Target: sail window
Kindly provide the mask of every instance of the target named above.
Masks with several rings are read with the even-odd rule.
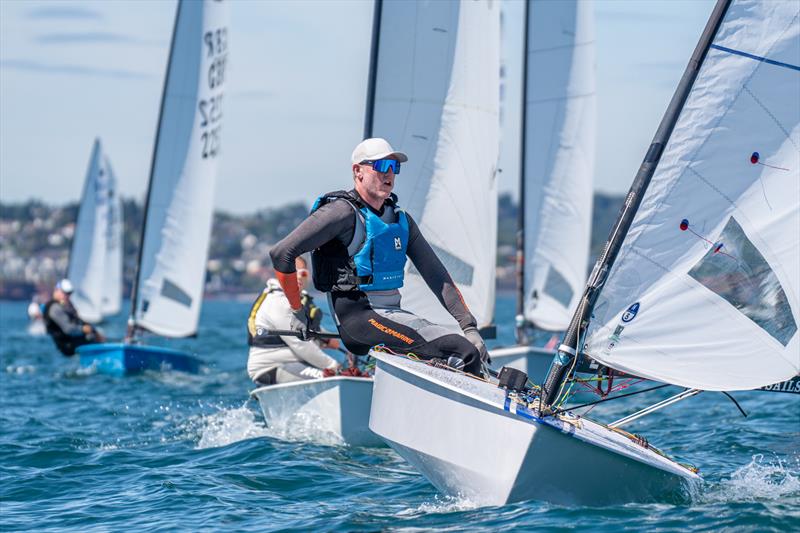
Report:
[[[561,273],[550,264],[544,286],[544,292],[568,309],[573,296],[574,292],[570,285]]]
[[[471,286],[473,281],[474,271],[474,267],[468,263],[439,247],[435,245],[431,244],[432,248],[452,278],[454,282],[462,286]],[[421,275],[412,263],[409,269],[409,274]]]
[[[718,241],[712,245],[702,259],[689,271],[689,275],[704,286],[723,298],[782,344],[785,347],[798,329],[785,293],[777,277],[763,256],[747,237],[738,222],[731,216]]]
[[[161,295],[164,297],[172,300],[187,307],[191,307],[192,301],[191,296],[175,284],[167,279],[164,279],[161,290]]]

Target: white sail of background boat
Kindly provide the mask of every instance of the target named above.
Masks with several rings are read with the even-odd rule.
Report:
[[[761,2],[754,0],[719,0],[715,7],[629,193],[624,208],[591,275],[541,393],[529,389],[501,391],[488,383],[378,352],[370,427],[444,492],[463,493],[487,504],[533,498],[559,502],[587,503],[609,501],[609,493],[618,492],[621,500],[658,499],[663,487],[697,476],[690,470],[654,452],[651,444],[619,429],[623,425],[667,405],[706,390],[752,389],[794,377],[800,368],[797,331],[800,275],[800,105],[800,5],[793,2]],[[606,426],[559,411],[559,401],[576,354],[585,351],[610,367],[694,388]],[[590,468],[610,476],[602,487],[576,472]]]
[[[87,322],[96,323],[106,317],[118,313],[121,306],[122,288],[122,206],[116,178],[100,140],[95,139],[85,181],[72,243],[67,276],[75,287],[71,300],[80,316]]]
[[[523,107],[523,149],[520,181],[523,272],[518,305],[526,323],[537,329],[560,332],[566,329],[586,280],[591,229],[596,130],[596,107],[593,3],[589,0],[529,2],[526,16],[525,101]]]
[[[414,219],[457,285],[480,328],[492,325],[494,309],[497,218],[497,187],[496,176],[499,148],[500,2],[482,1],[405,2],[397,1],[382,2],[382,17],[393,36],[387,38],[387,29],[378,33],[374,90],[368,108],[365,136],[384,137],[410,157],[394,183],[400,204]],[[458,329],[457,324],[432,293],[410,261],[401,291],[403,307],[432,321]]]
[[[554,351],[532,347],[531,330],[564,331],[581,295],[587,272],[591,231],[596,129],[595,54],[593,4],[592,0],[526,2],[524,41],[521,144],[518,255],[517,336],[518,346],[493,350],[491,354],[495,366],[512,366],[528,373],[531,378],[540,382],[547,370]]]
[[[167,337],[186,337],[196,334],[202,298],[213,210],[213,199],[220,149],[223,92],[228,54],[228,3],[220,0],[182,1],[178,4],[153,156],[136,275],[134,281],[128,339],[133,342],[143,330]],[[123,358],[126,352],[147,353],[141,358],[158,365],[163,359],[160,354],[175,356],[169,362],[175,368],[192,358],[175,358],[180,352],[125,343],[87,346],[78,352],[89,361],[89,354],[104,357],[115,350]],[[196,360],[183,369],[197,369]]]
[[[374,22],[364,137],[384,137],[410,155],[395,183],[401,206],[411,213],[460,288],[467,302],[481,325],[491,324],[494,302],[494,270],[496,238],[496,199],[495,168],[498,148],[499,64],[499,7],[496,2],[474,1],[407,2],[377,0],[374,4]],[[262,387],[250,393],[259,400],[268,425],[288,426],[294,418],[317,420],[316,427],[346,444],[375,446],[383,443],[368,427],[373,380],[349,377],[335,377]],[[428,318],[457,326],[454,320],[448,315],[413,268],[405,276],[402,305]],[[386,40],[387,28],[391,28],[392,37]]]

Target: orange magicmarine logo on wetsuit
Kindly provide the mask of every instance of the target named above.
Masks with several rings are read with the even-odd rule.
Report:
[[[374,319],[370,318],[368,322],[376,328],[383,332],[392,336],[410,345],[414,343],[414,342],[411,338],[396,331],[378,322]]]

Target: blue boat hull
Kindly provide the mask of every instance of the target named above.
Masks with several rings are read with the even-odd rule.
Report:
[[[148,370],[160,371],[167,370],[175,370],[195,374],[199,372],[202,360],[183,352],[166,348],[155,346],[132,345],[121,343],[98,343],[79,347],[77,351],[81,366],[94,368],[100,373],[119,376],[138,373]]]

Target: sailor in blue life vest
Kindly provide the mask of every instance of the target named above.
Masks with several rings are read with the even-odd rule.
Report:
[[[70,296],[73,291],[72,283],[67,279],[63,279],[55,285],[51,300],[44,305],[43,318],[47,332],[52,338],[56,346],[64,356],[74,356],[76,348],[82,345],[106,341],[105,337],[90,324],[83,321],[70,301]]]
[[[293,316],[289,301],[277,279],[269,279],[265,287],[252,306],[247,323],[249,352],[247,367],[248,375],[257,385],[270,385],[323,377],[325,371],[336,373],[340,366],[338,362],[323,351],[322,348],[338,349],[339,342],[335,338],[324,342],[317,340],[302,340],[294,336],[279,336],[266,333],[271,330],[289,330]],[[301,292],[301,305],[304,312],[309,318],[311,328],[318,331],[322,318],[322,310],[315,305],[312,298],[305,291],[309,276],[306,260],[299,256],[293,262],[296,268],[296,282]]]
[[[294,260],[303,253],[312,252],[313,281],[316,288],[327,293],[340,335],[347,349],[357,355],[366,355],[371,347],[381,344],[394,351],[405,353],[411,352],[424,359],[442,359],[450,366],[477,375],[482,374],[482,363],[488,359],[488,353],[476,326],[476,320],[467,307],[457,287],[410,215],[401,209],[392,191],[402,163],[408,160],[406,154],[394,150],[385,139],[369,138],[357,145],[351,157],[354,188],[349,191],[338,191],[325,194],[316,201],[308,218],[270,250],[270,254],[277,278],[293,312],[292,328],[301,331],[309,327],[309,318],[301,304]],[[459,334],[402,309],[399,288],[403,286],[404,271],[407,257],[411,261],[439,302],[457,321],[464,334]]]

